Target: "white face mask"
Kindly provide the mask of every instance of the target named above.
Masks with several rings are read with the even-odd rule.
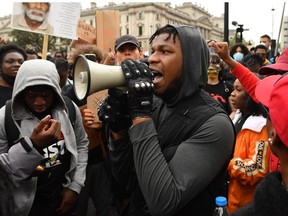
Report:
[[[235,61],[240,62],[241,62],[244,56],[244,54],[239,52],[235,52],[237,53],[234,53],[233,57]]]
[[[42,22],[44,21],[46,17],[46,13],[40,10],[34,9],[27,9],[26,8],[25,13],[29,18],[30,19],[37,22]]]

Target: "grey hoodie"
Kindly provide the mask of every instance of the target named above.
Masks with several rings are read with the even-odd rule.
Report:
[[[71,124],[67,112],[69,112],[61,95],[61,90],[59,84],[59,75],[53,62],[38,59],[26,61],[22,64],[18,72],[14,85],[12,97],[12,116],[13,120],[21,120],[21,125],[16,124],[20,132],[20,136],[30,136],[32,131],[39,121],[25,106],[22,93],[28,86],[43,85],[50,86],[56,92],[55,107],[52,111],[52,115],[54,119],[60,120],[61,124],[61,128],[65,141],[66,148],[71,154],[70,170],[65,175],[67,182],[64,186],[78,193],[82,190],[86,176],[86,169],[88,154],[88,138],[83,126],[81,114],[77,106],[74,104],[76,112],[76,117],[74,129]],[[28,154],[35,155],[29,157],[24,154],[15,155],[16,151],[9,151],[8,155],[8,143],[4,124],[5,120],[5,106],[0,109],[0,151],[1,155],[0,160],[1,163],[8,166],[9,170],[18,182],[20,186],[14,191],[15,197],[15,201],[17,206],[15,214],[18,216],[27,215],[32,205],[36,189],[37,178],[35,177],[22,181],[29,173],[35,164],[30,162],[26,164],[26,160],[34,157],[35,161],[39,161],[39,153],[34,149]],[[20,144],[16,144],[13,148],[18,148],[23,151]],[[22,165],[19,162],[21,157]],[[17,156],[19,159],[15,159]]]

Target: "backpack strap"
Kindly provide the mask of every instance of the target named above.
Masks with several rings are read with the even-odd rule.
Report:
[[[12,113],[11,100],[7,100],[6,102],[5,113],[5,129],[8,142],[9,148],[14,145],[14,141],[18,139],[20,134],[19,130],[15,124],[12,118],[11,113]],[[63,96],[63,98],[65,102],[68,109],[68,113],[69,119],[71,123],[73,128],[74,128],[75,123],[76,119],[76,113],[74,105],[72,101],[69,97],[65,96]],[[19,121],[16,122],[20,125],[21,123],[20,119]]]
[[[14,145],[14,141],[18,139],[19,137],[19,131],[12,118],[11,113],[12,108],[11,107],[11,100],[7,100],[6,102],[5,113],[5,129],[8,142],[9,148],[13,145]],[[17,122],[20,123],[20,122],[21,121]]]
[[[69,119],[71,123],[73,128],[74,128],[76,119],[76,112],[75,107],[72,101],[69,97],[65,96],[62,96],[65,102],[68,109],[68,113]]]

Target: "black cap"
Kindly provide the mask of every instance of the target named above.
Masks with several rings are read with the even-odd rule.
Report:
[[[124,35],[116,39],[115,44],[115,50],[117,50],[123,45],[129,43],[136,45],[139,49],[140,48],[140,44],[139,43],[135,37],[131,35]]]

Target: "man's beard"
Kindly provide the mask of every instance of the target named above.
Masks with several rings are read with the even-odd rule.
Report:
[[[178,90],[179,87],[180,89],[181,83],[181,78],[179,77],[175,79],[174,79],[172,83],[170,83],[170,85],[162,92],[158,94],[155,91],[155,95],[159,97],[164,101],[167,102],[165,101],[170,101],[173,96],[175,95]]]
[[[44,21],[46,17],[46,13],[43,12],[43,11],[36,9],[26,9],[25,12],[26,16],[31,20],[38,22],[40,22],[40,23]],[[38,15],[35,15],[36,14]]]

